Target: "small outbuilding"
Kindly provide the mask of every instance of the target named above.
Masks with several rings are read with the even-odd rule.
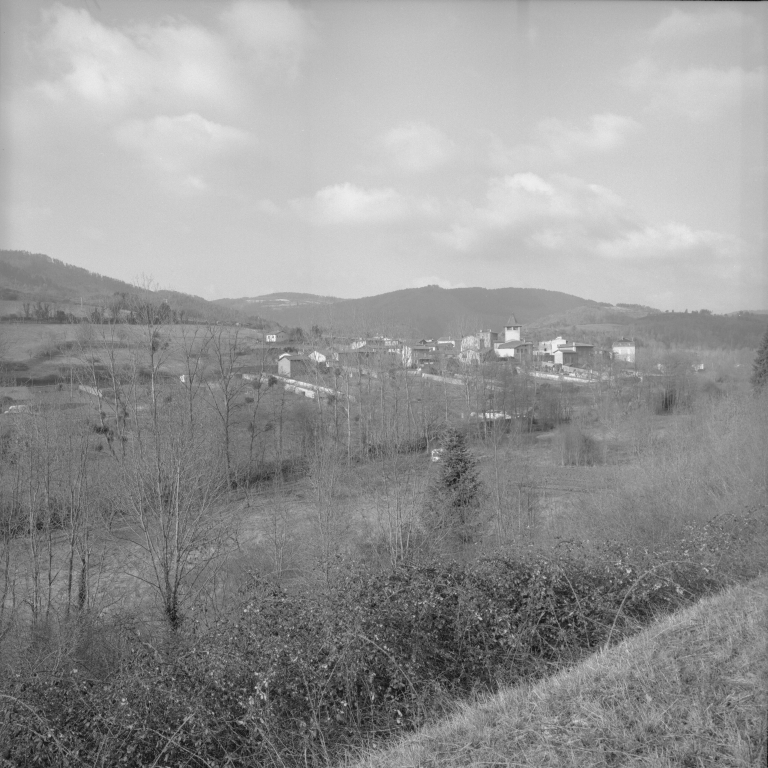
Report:
[[[280,356],[278,360],[278,374],[287,378],[299,378],[307,375],[310,370],[310,364],[307,358],[300,355],[288,354],[287,353]]]

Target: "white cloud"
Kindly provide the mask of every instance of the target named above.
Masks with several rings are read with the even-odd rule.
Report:
[[[744,15],[735,9],[721,6],[718,10],[691,13],[675,8],[656,25],[650,33],[651,40],[655,42],[677,41],[681,39],[713,33],[719,33],[740,28],[744,22]]]
[[[365,189],[347,182],[326,187],[318,191],[311,200],[294,200],[291,204],[295,211],[311,222],[317,224],[377,224],[402,220],[416,216],[432,216],[437,214],[437,205],[435,201],[404,196],[391,188]]]
[[[54,101],[63,102],[72,97],[85,100],[96,106],[124,109],[148,104],[165,109],[201,109],[203,105],[236,106],[253,82],[253,74],[295,76],[310,37],[304,13],[282,0],[251,2],[241,0],[225,7],[220,16],[218,29],[167,18],[161,24],[109,27],[94,19],[85,8],[76,9],[57,3],[43,13],[44,31],[38,50],[52,75],[37,84],[38,91]]]
[[[452,224],[434,235],[437,242],[460,254],[462,263],[471,258],[478,274],[490,270],[501,275],[514,275],[519,284],[541,284],[542,274],[548,275],[545,286],[589,296],[601,289],[605,295],[646,296],[645,303],[669,293],[663,304],[673,300],[709,304],[715,308],[739,303],[738,297],[744,290],[745,264],[753,264],[752,274],[759,275],[758,258],[744,241],[730,234],[694,228],[679,222],[649,222],[609,189],[565,175],[541,176],[529,173],[490,179],[484,199],[476,205],[465,201],[454,206]],[[720,304],[707,300],[705,296],[720,296]]]
[[[451,157],[455,150],[453,142],[437,129],[424,122],[411,122],[396,126],[382,136],[380,140],[385,152],[393,164],[405,171],[418,173],[428,171],[445,164]]]
[[[438,241],[460,252],[499,254],[498,244],[504,242],[541,255],[548,252],[574,256],[587,254],[613,260],[636,263],[641,260],[688,258],[697,254],[706,254],[709,259],[729,260],[737,254],[740,244],[736,238],[705,230],[694,230],[681,223],[648,224],[617,195],[604,187],[565,175],[554,175],[546,180],[532,173],[523,173],[490,180],[484,202],[476,207],[466,203],[457,207],[453,224],[446,230],[435,234]]]
[[[626,69],[622,78],[626,85],[647,95],[650,110],[677,113],[695,121],[704,121],[712,119],[732,108],[736,107],[744,100],[764,89],[766,70],[764,66],[749,71],[737,65],[726,69],[711,67],[699,67],[663,69],[651,58],[643,57]]]
[[[612,151],[624,145],[628,137],[639,129],[639,125],[634,119],[610,113],[592,115],[588,127],[584,129],[553,119],[542,122],[539,129],[545,143],[558,157],[565,158],[577,153]]]
[[[508,169],[544,167],[557,163],[567,162],[584,155],[590,154],[609,153],[622,147],[630,137],[640,130],[641,125],[631,118],[611,113],[601,113],[592,116],[584,128],[552,118],[541,121],[536,127],[534,142],[509,148],[497,141],[492,142],[491,157],[495,166]]]
[[[438,240],[460,251],[468,251],[491,238],[500,236],[545,247],[558,247],[565,239],[597,237],[620,231],[627,223],[629,213],[620,198],[605,188],[563,175],[556,175],[549,182],[534,173],[521,173],[489,180],[485,202],[477,207],[464,203],[458,206],[456,219],[448,230],[435,234]]]
[[[47,29],[40,46],[47,63],[56,74],[53,78],[38,83],[38,89],[52,100],[63,101],[73,96],[103,107],[126,108],[141,102],[161,103],[166,107],[187,102],[220,102],[233,97],[231,63],[221,40],[201,27],[185,23],[173,24],[169,22],[156,27],[142,26],[124,30],[109,28],[94,20],[86,9],[74,9],[57,3],[43,14]]]
[[[206,186],[198,171],[207,161],[246,146],[252,141],[250,135],[242,130],[207,120],[196,112],[180,116],[159,115],[149,120],[130,120],[119,126],[114,133],[115,140],[123,148],[137,153],[149,167],[182,180],[182,185],[189,190],[203,190]]]
[[[687,256],[695,256],[704,252],[716,254],[724,260],[730,260],[737,255],[740,247],[739,241],[734,237],[707,230],[694,230],[683,224],[672,222],[654,226],[649,224],[622,233],[614,239],[602,241],[596,244],[596,251],[607,258],[633,261],[642,260],[667,259],[671,256],[681,258]]]
[[[228,38],[237,44],[244,52],[251,65],[262,71],[284,73],[293,78],[298,72],[305,50],[313,38],[306,14],[285,0],[240,0],[234,3],[221,14],[221,24]]]
[[[732,67],[726,70],[708,67],[683,70],[673,70],[661,76],[655,86],[656,92],[652,98],[652,105],[658,108],[672,108],[694,120],[701,121],[710,119],[737,105],[750,94],[754,92],[764,84],[765,74],[764,69],[746,71],[740,67]]]

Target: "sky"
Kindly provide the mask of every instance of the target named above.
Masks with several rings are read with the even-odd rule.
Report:
[[[767,89],[768,9],[765,3],[556,0],[123,0],[3,0],[0,10],[0,247],[38,252],[113,277],[218,299],[294,291],[353,298],[426,285],[547,288],[599,301],[637,303],[665,309],[768,309],[768,119]]]

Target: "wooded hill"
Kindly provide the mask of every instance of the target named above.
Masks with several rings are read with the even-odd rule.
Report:
[[[242,300],[222,300],[218,303],[241,306],[242,301],[263,301],[259,309],[260,314],[285,326],[309,328],[314,325],[345,335],[363,336],[383,333],[394,336],[417,336],[436,337],[450,335],[455,337],[483,328],[501,330],[513,312],[518,322],[527,323],[554,313],[562,313],[579,306],[599,307],[598,302],[555,291],[527,288],[510,288],[487,289],[478,287],[445,289],[433,285],[420,288],[406,289],[358,299],[336,299],[314,296],[270,306],[267,301],[273,296]]]
[[[670,312],[647,316],[634,321],[629,328],[631,334],[647,340],[655,340],[668,345],[708,348],[739,349],[757,349],[768,325],[768,318],[763,314],[755,314],[746,312],[735,315],[715,315],[705,311],[688,313]]]
[[[68,264],[46,255],[14,250],[1,250],[0,258],[0,301],[6,302],[0,314],[22,314],[22,304],[42,302],[77,316],[86,316],[96,307],[108,306],[114,299],[116,294],[131,296],[149,294],[156,302],[165,302],[191,319],[214,322],[248,322],[256,326],[269,325],[253,312],[247,313],[192,295],[170,290],[155,290],[135,285]]]
[[[698,312],[662,312],[649,306],[599,302],[556,291],[527,288],[467,288],[445,289],[435,286],[401,290],[357,299],[348,299],[304,293],[286,292],[246,298],[208,301],[200,297],[169,290],[150,291],[43,255],[15,250],[1,250],[0,255],[0,314],[21,314],[22,303],[46,302],[75,315],[88,315],[94,307],[108,306],[117,294],[150,294],[155,301],[165,302],[190,319],[206,322],[245,323],[261,328],[280,326],[308,330],[315,326],[337,335],[368,336],[382,334],[405,338],[450,336],[457,338],[481,328],[501,331],[512,313],[524,326],[524,337],[536,341],[561,334],[604,345],[621,336],[689,348],[757,349],[766,327],[766,314],[748,311],[717,316],[705,310]]]
[[[552,338],[561,335],[608,347],[613,340],[624,337],[646,342],[655,341],[669,347],[679,347],[691,349],[756,349],[768,324],[768,318],[764,314],[744,312],[718,316],[705,310],[693,312],[665,312],[645,307],[618,306],[584,306],[535,321],[524,328],[525,337],[534,341]]]

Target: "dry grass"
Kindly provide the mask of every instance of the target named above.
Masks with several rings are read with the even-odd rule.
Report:
[[[390,750],[371,753],[352,765],[358,768],[549,766],[749,766],[766,765],[766,707],[768,703],[768,578],[764,577],[747,585],[736,587],[658,622],[635,637],[537,685],[515,687],[475,705],[464,705],[450,718],[406,738]]]

